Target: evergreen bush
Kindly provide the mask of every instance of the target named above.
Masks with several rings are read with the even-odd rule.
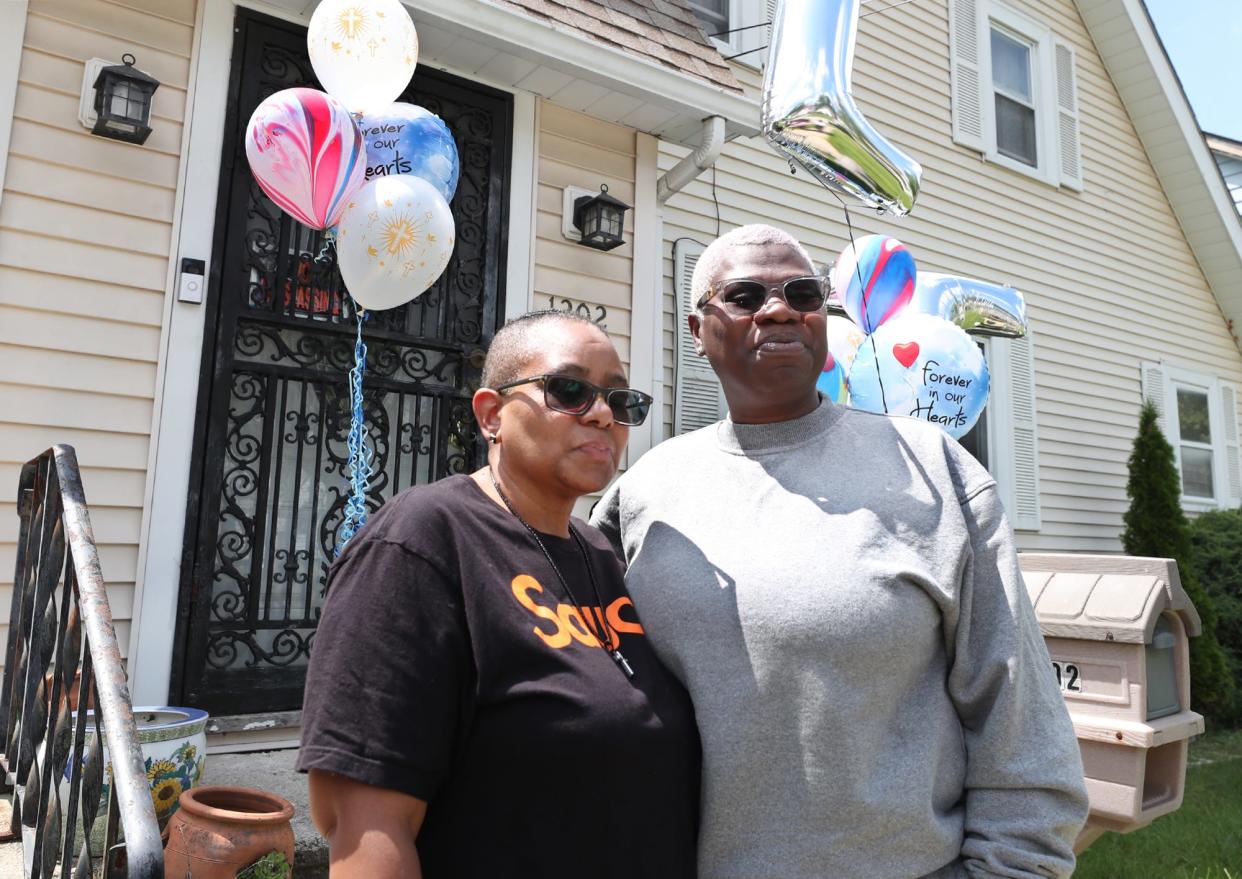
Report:
[[[1126,554],[1175,559],[1183,586],[1202,619],[1202,635],[1191,640],[1190,653],[1193,707],[1217,723],[1230,723],[1236,715],[1237,692],[1226,656],[1216,636],[1217,618],[1213,602],[1198,581],[1190,523],[1180,505],[1180,483],[1172,448],[1160,429],[1155,405],[1149,400],[1142,406],[1138,431],[1128,463],[1129,471],[1127,490],[1130,506],[1123,518],[1125,526],[1122,539]]]
[[[1242,510],[1232,509],[1204,513],[1192,523],[1192,540],[1194,544],[1196,575],[1215,607],[1217,617],[1216,634],[1227,660],[1230,673],[1235,685],[1242,680]],[[1235,701],[1233,716],[1229,719],[1236,725],[1242,724],[1242,693]]]

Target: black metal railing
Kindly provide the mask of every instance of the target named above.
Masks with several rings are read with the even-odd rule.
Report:
[[[59,863],[61,877],[126,876],[136,879],[163,877],[163,857],[158,826],[144,768],[129,692],[74,452],[71,446],[57,445],[23,466],[17,497],[20,526],[0,707],[0,793],[10,794],[13,808],[8,838],[21,838],[25,879],[49,879]]]

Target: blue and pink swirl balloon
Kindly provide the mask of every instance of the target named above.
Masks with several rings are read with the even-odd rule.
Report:
[[[363,136],[350,114],[340,102],[323,92],[306,88],[291,88],[272,94],[256,108],[248,124],[245,144],[247,157],[253,174],[260,187],[279,207],[301,223],[317,230],[336,225],[347,205],[349,197],[365,182],[366,156]]]
[[[910,301],[914,294],[917,270],[913,257],[897,239],[881,235],[869,235],[861,238],[844,249],[835,264],[832,273],[833,284],[848,315],[868,335],[900,312]]]

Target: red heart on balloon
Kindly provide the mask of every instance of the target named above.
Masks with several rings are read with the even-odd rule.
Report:
[[[896,343],[892,349],[894,358],[905,368],[910,368],[915,362],[919,356],[920,348],[918,342]]]
[[[834,358],[831,352],[828,352],[825,364],[822,371],[825,372],[830,372],[835,369],[836,363]]]

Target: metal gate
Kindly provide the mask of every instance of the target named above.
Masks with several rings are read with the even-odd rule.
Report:
[[[246,122],[260,101],[281,88],[317,84],[307,57],[304,29],[241,9],[237,16],[211,278],[171,691],[172,700],[223,715],[300,709],[305,671],[347,495],[349,406],[347,375],[353,359],[355,314],[333,263],[318,259],[322,234],[301,226],[277,209],[252,180],[242,146]],[[364,389],[369,437],[375,451],[372,508],[407,486],[474,469],[482,455],[470,406],[486,347],[502,314],[512,105],[510,95],[421,67],[400,100],[421,105],[442,117],[456,137],[462,176],[452,206],[457,228],[456,250],[443,277],[414,304],[370,315],[365,334],[369,350]]]

